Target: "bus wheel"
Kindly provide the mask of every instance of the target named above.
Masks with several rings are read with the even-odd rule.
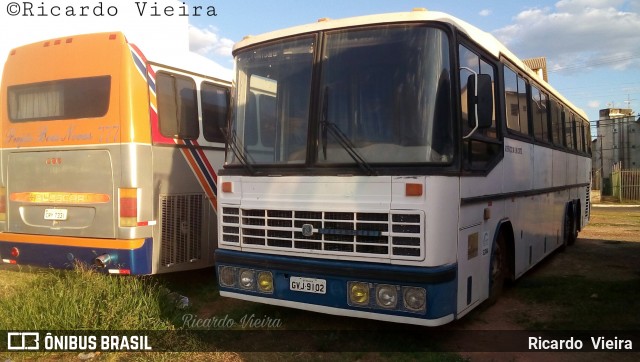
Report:
[[[507,261],[504,232],[500,231],[496,241],[491,260],[490,269],[490,281],[488,303],[493,304],[496,302],[503,290],[508,270]]]
[[[577,238],[577,227],[574,213],[569,210],[565,216],[565,221],[564,225],[565,231],[565,241],[566,245],[573,245]]]

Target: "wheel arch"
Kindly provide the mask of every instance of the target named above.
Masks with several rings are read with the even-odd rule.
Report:
[[[506,248],[507,254],[506,252],[508,270],[507,279],[512,282],[515,278],[515,242],[514,231],[511,221],[506,218],[499,221],[496,227],[496,230],[494,234],[492,248],[492,254],[499,236],[502,233],[504,237],[504,243]],[[490,271],[492,266],[490,265]]]

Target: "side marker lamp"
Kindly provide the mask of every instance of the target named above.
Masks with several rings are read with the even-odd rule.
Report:
[[[406,184],[405,185],[405,195],[408,196],[422,196],[423,194],[423,186],[422,184],[412,183],[408,183]]]

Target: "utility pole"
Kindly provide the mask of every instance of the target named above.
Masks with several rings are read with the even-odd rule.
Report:
[[[600,149],[600,179],[599,181],[600,185],[600,189],[601,195],[603,190],[604,182],[604,171],[603,160],[604,156],[603,151],[603,141],[604,135],[602,135],[598,134],[597,138],[599,139]]]

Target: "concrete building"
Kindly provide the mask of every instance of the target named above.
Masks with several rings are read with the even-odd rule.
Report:
[[[632,109],[610,108],[600,110],[599,115],[599,119],[596,124],[597,133],[597,137],[592,144],[592,155],[594,176],[602,176],[605,181],[605,187],[607,182],[606,179],[610,179],[613,165],[620,164],[622,169],[635,169],[640,168],[640,120]]]

